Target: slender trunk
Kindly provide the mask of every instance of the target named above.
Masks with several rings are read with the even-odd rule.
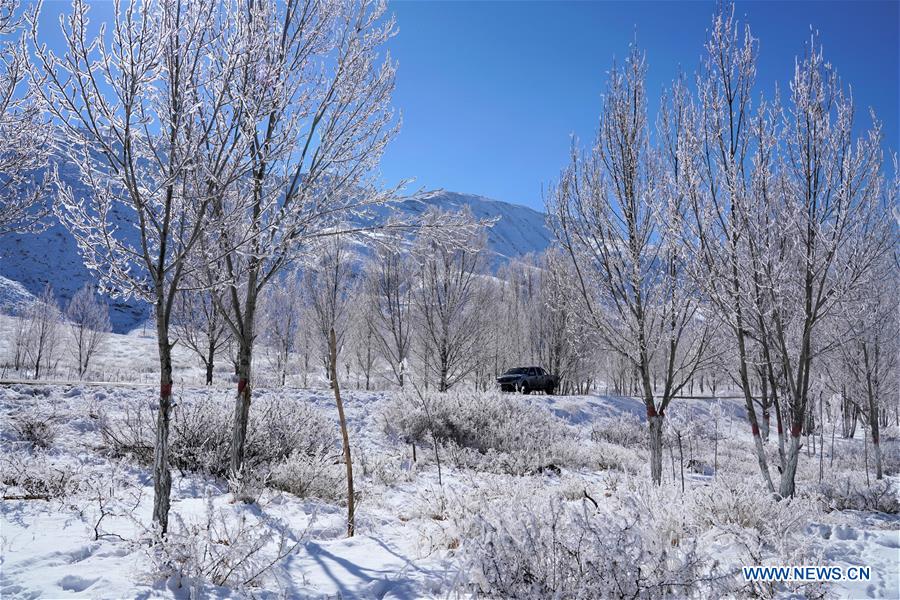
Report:
[[[346,468],[348,513],[347,520],[347,534],[350,538],[354,535],[355,523],[353,478],[351,452],[347,427],[337,374],[337,345],[335,332],[333,326],[329,333],[329,346],[332,386],[338,411],[343,447],[343,451]]]
[[[819,446],[819,483],[821,484],[824,474],[824,424],[825,426],[824,418],[823,403],[820,395],[819,402]]]
[[[834,460],[834,454],[835,438],[837,421],[836,416],[832,412],[830,407],[830,411],[832,423],[831,447],[830,454],[830,468],[833,468]]]
[[[714,478],[717,478],[718,462],[718,454],[717,450],[718,444],[718,425],[719,419],[717,414],[715,422],[714,452],[714,469],[713,474]]]
[[[679,450],[680,477],[681,484],[681,488],[682,494],[685,490],[684,475],[684,468],[683,451],[681,435],[680,430],[677,434],[677,438]]]
[[[206,368],[206,385],[212,385],[213,381],[214,358],[215,350],[215,343],[212,338],[209,342],[207,354],[207,358],[205,366]]]
[[[673,481],[673,486],[677,485],[677,480],[674,455],[674,450],[670,444],[670,459],[672,471]]]
[[[663,415],[656,413],[655,409],[649,406],[648,411],[649,441],[650,443],[650,456],[651,478],[654,484],[660,485],[662,472],[662,445]]]
[[[783,472],[786,466],[786,441],[783,414],[781,408],[780,401],[775,398],[774,405],[776,416],[778,439],[778,448],[781,472]]]
[[[158,526],[162,534],[166,534],[168,527],[168,515],[170,506],[171,476],[168,457],[169,449],[168,439],[172,404],[172,376],[171,347],[169,340],[167,319],[163,318],[162,312],[157,310],[157,324],[158,346],[160,365],[160,391],[155,440],[153,466],[154,488],[153,510],[152,519]]]
[[[875,462],[876,474],[876,480],[883,480],[882,453],[877,433],[873,430],[872,434],[873,444],[873,453]]]
[[[800,437],[802,430],[802,422],[796,422],[792,425],[790,441],[788,448],[786,464],[781,476],[779,491],[780,496],[783,498],[793,497],[795,490],[795,477],[798,464],[801,446],[800,441]]]
[[[231,448],[230,473],[232,479],[240,480],[242,476],[242,471],[251,400],[251,388],[250,381],[252,358],[252,352],[251,345],[245,336],[239,340],[238,369],[238,383],[234,417],[234,424]]]
[[[864,464],[867,486],[870,487],[869,467],[868,452],[868,439],[864,430],[863,434],[864,452]]]

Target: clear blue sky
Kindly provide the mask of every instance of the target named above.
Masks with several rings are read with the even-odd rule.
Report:
[[[680,66],[687,74],[696,71],[715,6],[715,1],[555,2],[476,2],[391,0],[389,10],[398,18],[399,32],[388,48],[399,65],[394,104],[403,114],[403,130],[387,150],[381,168],[387,184],[415,176],[411,191],[420,187],[472,193],[542,209],[541,188],[556,177],[566,161],[572,132],[586,143],[594,137],[605,76],[615,57],[622,59],[635,36],[648,55],[650,102],[671,82]],[[821,1],[738,1],[736,15],[747,20],[760,43],[758,86],[770,93],[776,81],[785,90],[797,55],[802,53],[812,25],[818,29],[827,60],[832,62],[845,82],[851,84],[858,107],[858,123],[868,123],[867,108],[873,107],[884,124],[885,149],[898,150],[898,138],[900,1]],[[60,43],[57,20],[60,13],[69,13],[69,0],[46,0],[41,18],[43,39],[56,48]],[[110,18],[112,4],[108,0],[94,0],[93,25]]]
[[[615,57],[622,58],[635,35],[649,58],[648,90],[654,97],[671,81],[680,65],[689,74],[697,68],[715,2],[415,2],[407,0],[390,2],[389,9],[396,15],[400,31],[389,48],[399,64],[394,105],[403,112],[403,130],[386,153],[381,169],[387,182],[415,176],[416,186],[474,193],[542,209],[541,187],[556,177],[565,163],[572,132],[585,141],[594,138],[605,75]],[[812,25],[819,30],[825,53],[845,82],[851,84],[861,119],[868,123],[867,107],[873,107],[884,124],[885,149],[898,150],[898,38],[899,2],[893,0],[878,2],[736,2],[736,15],[746,18],[761,45],[757,83],[769,91],[776,81],[785,90],[797,55],[802,53]]]

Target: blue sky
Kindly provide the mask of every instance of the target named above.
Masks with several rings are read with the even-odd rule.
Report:
[[[586,142],[594,137],[605,76],[615,56],[622,59],[635,35],[649,57],[648,92],[656,97],[675,75],[679,66],[690,74],[697,68],[715,2],[420,2],[392,1],[388,8],[396,15],[400,31],[389,47],[399,66],[394,105],[403,112],[403,130],[387,151],[381,166],[385,180],[392,182],[409,176],[417,177],[414,187],[438,188],[478,194],[542,209],[541,188],[556,177],[565,163],[572,132]],[[898,24],[900,3],[895,0],[880,2],[736,2],[736,14],[747,19],[761,46],[757,82],[760,90],[772,90],[776,80],[784,90],[793,68],[795,56],[802,53],[812,25],[818,29],[826,57],[852,89],[858,108],[873,107],[884,124],[885,149],[898,149]],[[857,114],[868,124],[866,109]]]
[[[381,171],[384,181],[391,184],[410,177],[417,178],[408,191],[420,188],[468,192],[543,209],[542,188],[555,178],[565,164],[573,132],[586,144],[594,137],[606,74],[615,58],[622,59],[635,36],[649,58],[648,87],[651,103],[673,79],[679,67],[689,74],[697,69],[715,1],[479,2],[391,0],[389,9],[398,19],[399,33],[388,46],[394,60],[399,62],[394,105],[403,114],[403,129],[385,153]],[[785,90],[797,55],[802,53],[812,25],[818,29],[826,57],[852,89],[859,109],[857,123],[868,125],[867,107],[873,107],[884,124],[885,149],[898,150],[898,140],[900,1],[764,1],[736,2],[736,14],[747,21],[760,43],[757,89],[771,93],[776,81]],[[69,13],[69,0],[46,0],[41,18],[41,37],[56,48],[60,43],[57,20],[60,13]],[[108,0],[93,1],[93,24],[110,18],[112,4]]]

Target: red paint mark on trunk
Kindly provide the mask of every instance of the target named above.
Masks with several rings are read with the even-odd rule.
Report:
[[[650,418],[658,416],[657,412],[656,411],[654,403],[650,403],[647,407],[647,414],[648,418]]]
[[[802,430],[802,424],[798,423],[794,423],[791,428],[791,436],[796,438],[801,436],[800,435]]]
[[[879,443],[879,435],[878,433],[873,431],[872,434],[873,443],[876,445],[880,444]]]
[[[245,389],[246,389],[248,384],[248,380],[244,378],[241,378],[238,383],[238,393],[240,394],[244,393]]]
[[[760,436],[760,431],[758,426],[756,422],[754,421],[755,422],[751,422],[751,428],[752,434],[755,438]]]
[[[172,386],[171,382],[166,384],[161,384],[160,390],[160,394],[162,398],[166,398],[172,395]]]

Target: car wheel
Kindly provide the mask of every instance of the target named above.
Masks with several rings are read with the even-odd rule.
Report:
[[[556,392],[556,386],[553,386],[551,385],[545,390],[548,395],[554,395]]]

